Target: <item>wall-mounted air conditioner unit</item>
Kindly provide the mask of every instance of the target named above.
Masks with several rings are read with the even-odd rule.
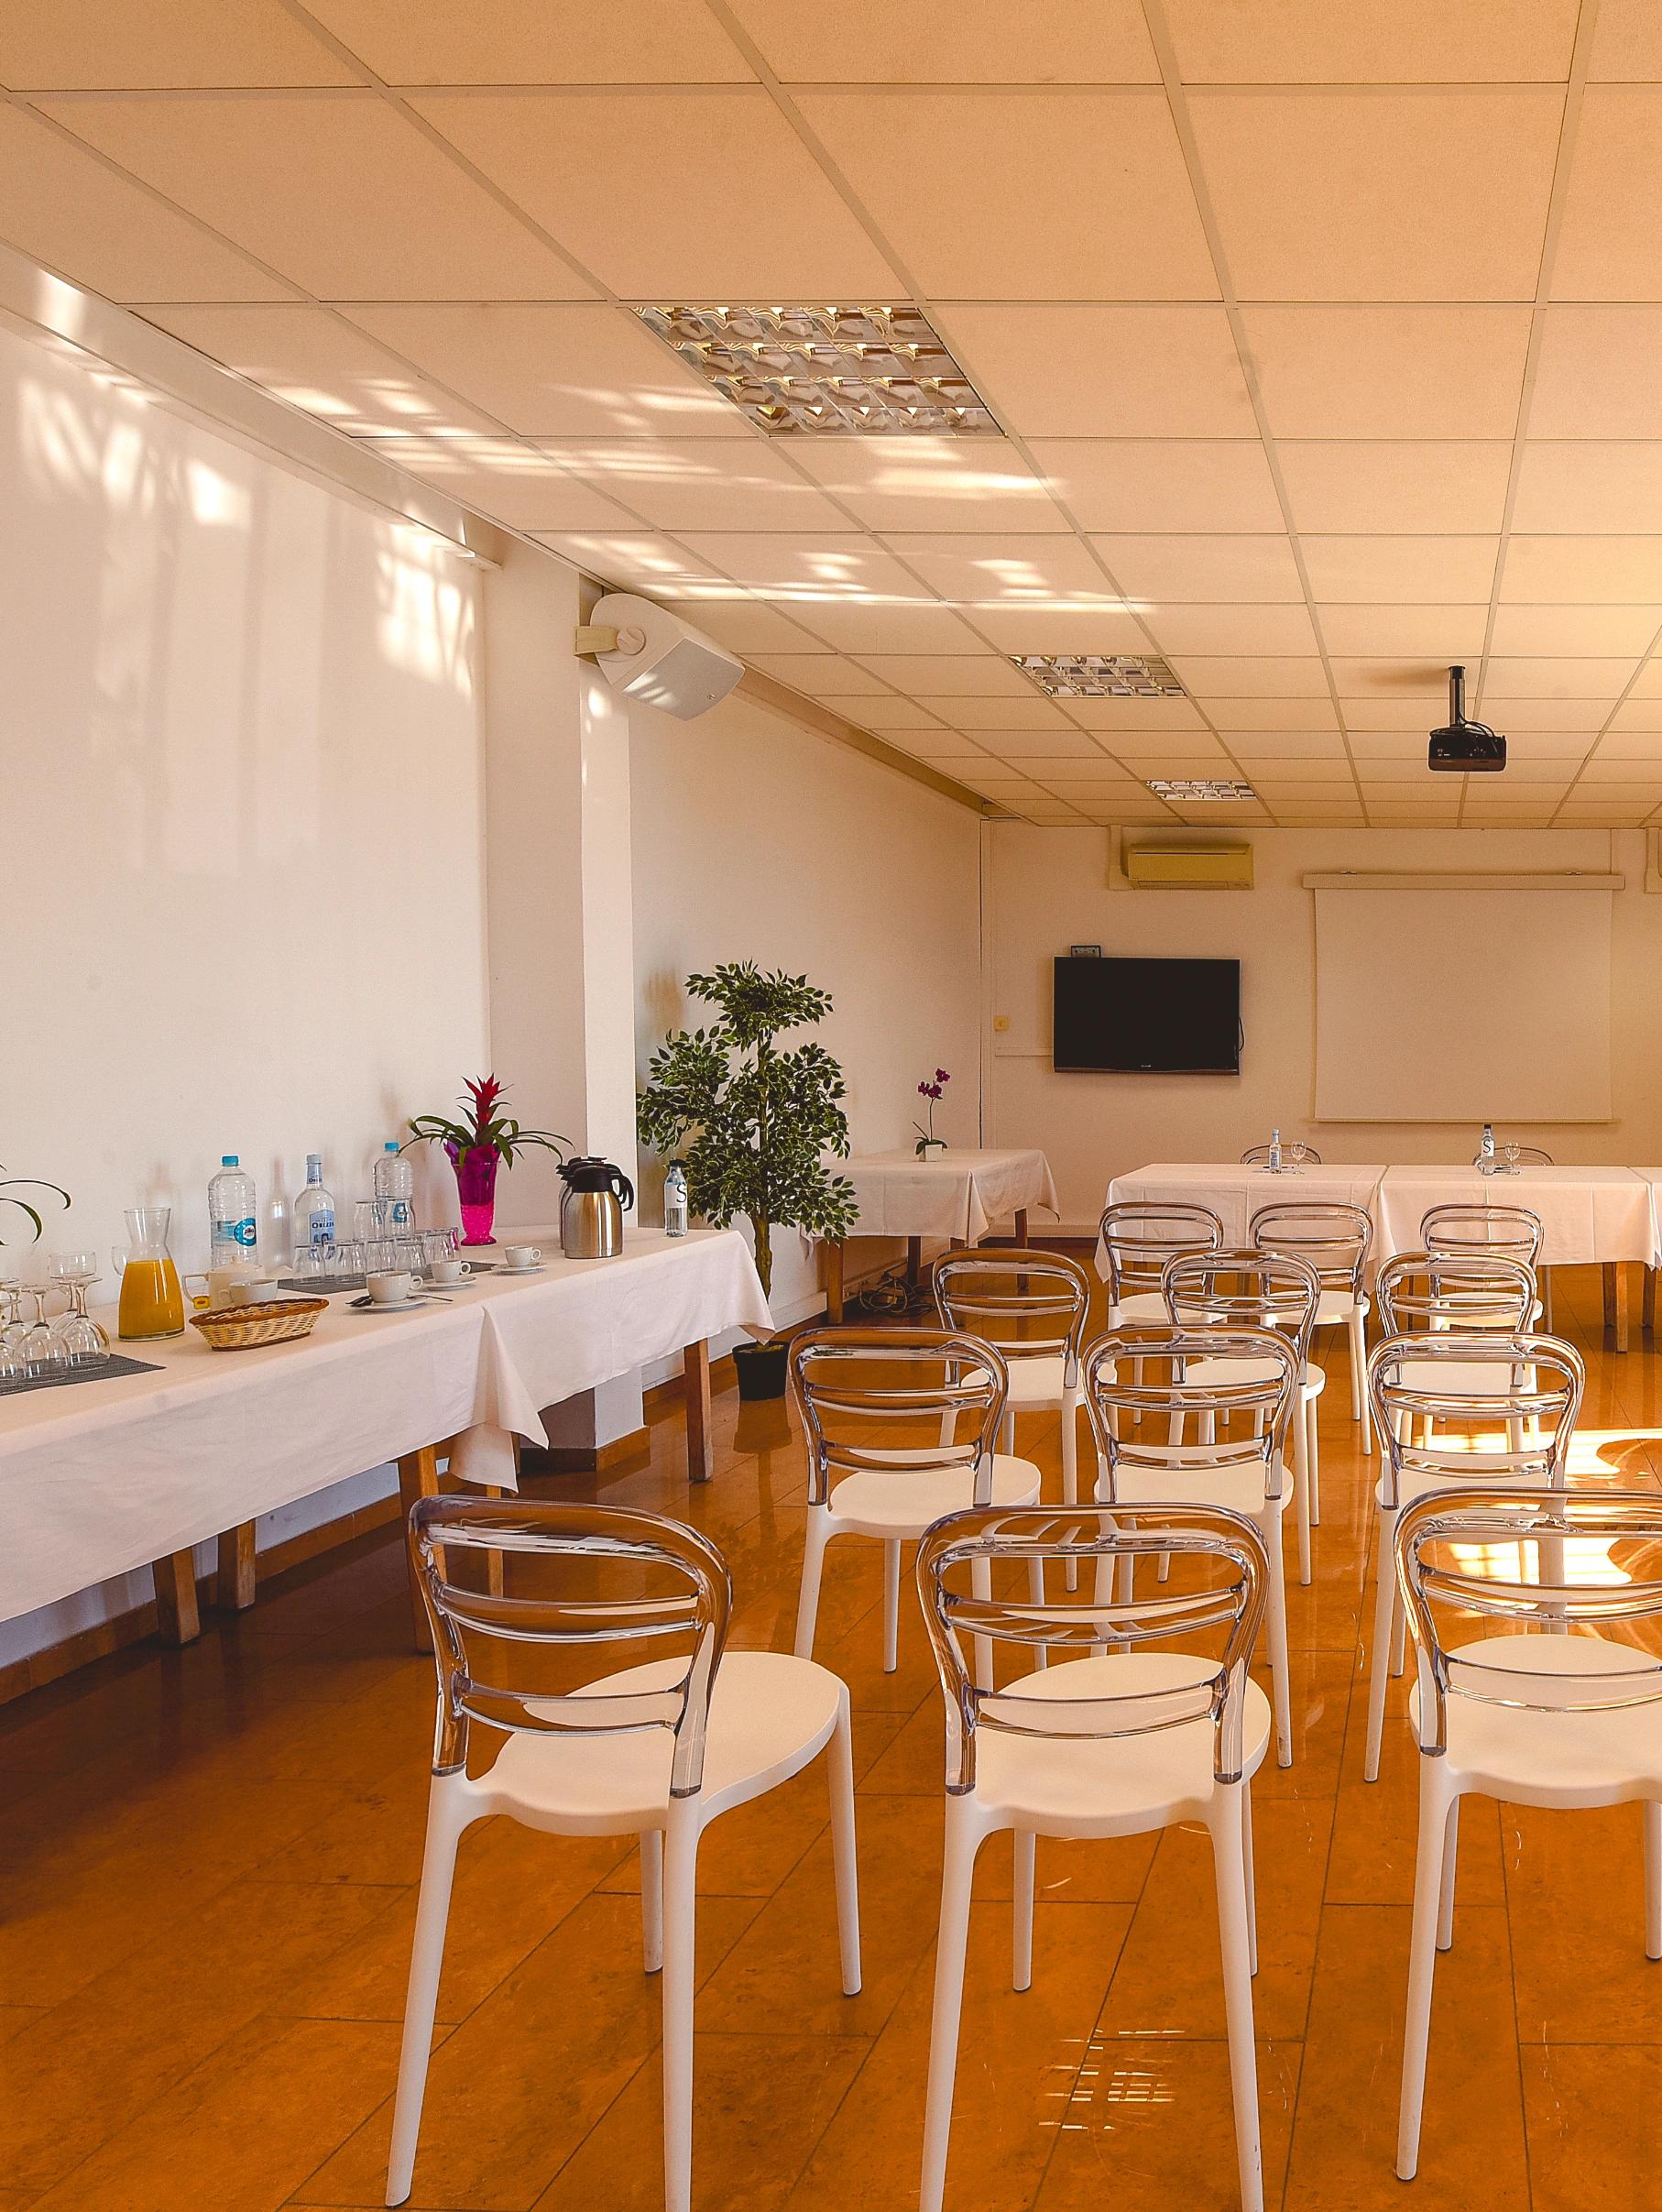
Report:
[[[1122,847],[1122,865],[1127,882],[1133,887],[1167,890],[1251,890],[1253,883],[1253,860],[1252,845],[1242,842],[1200,846],[1169,843],[1127,844]]]

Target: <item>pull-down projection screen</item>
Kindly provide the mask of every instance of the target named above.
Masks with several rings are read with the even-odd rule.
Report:
[[[1416,888],[1317,889],[1316,1115],[1318,1121],[1569,1122],[1609,1120],[1611,1114],[1610,1011],[1612,894],[1608,889]]]

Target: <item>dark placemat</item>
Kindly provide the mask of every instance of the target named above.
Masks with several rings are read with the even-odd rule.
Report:
[[[304,1296],[324,1296],[350,1290],[362,1291],[366,1287],[366,1277],[362,1272],[355,1275],[329,1278],[326,1283],[292,1277],[279,1278],[276,1287],[283,1291]]]
[[[106,1381],[125,1376],[161,1371],[157,1363],[114,1352],[109,1360],[94,1367],[75,1369],[68,1373],[34,1378],[19,1384],[0,1387],[0,1398],[30,1391],[74,1386],[78,1385]]]

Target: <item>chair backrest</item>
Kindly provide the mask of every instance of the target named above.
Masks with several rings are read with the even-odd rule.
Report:
[[[1448,1699],[1452,1695],[1525,1710],[1605,1712],[1662,1702],[1662,1499],[1654,1492],[1544,1489],[1452,1489],[1427,1494],[1403,1511],[1395,1533],[1395,1564],[1418,1654],[1420,1749],[1435,1757],[1447,1749]]]
[[[1174,1501],[1204,1488],[1208,1476],[1250,1469],[1262,1480],[1265,1498],[1279,1498],[1284,1485],[1283,1451],[1304,1363],[1296,1344],[1283,1331],[1257,1327],[1196,1327],[1175,1324],[1118,1327],[1097,1339],[1084,1354],[1083,1393],[1098,1451],[1098,1500],[1113,1503],[1121,1473],[1155,1470],[1169,1479]]]
[[[1366,1207],[1342,1202],[1288,1202],[1262,1206],[1252,1214],[1249,1232],[1253,1246],[1263,1251],[1292,1254],[1307,1261],[1315,1270],[1324,1288],[1348,1288],[1355,1297],[1361,1294],[1372,1246],[1373,1224]]]
[[[1297,1349],[1301,1371],[1307,1358],[1322,1287],[1313,1266],[1301,1256],[1251,1248],[1178,1256],[1167,1264],[1161,1285],[1173,1323],[1191,1328],[1265,1329],[1285,1333]]]
[[[1214,1769],[1223,1783],[1241,1779],[1247,1671],[1268,1588],[1269,1564],[1263,1539],[1250,1521],[1222,1509],[1164,1504],[1146,1514],[1135,1530],[1117,1527],[1108,1508],[1033,1506],[959,1512],[935,1522],[920,1542],[916,1563],[918,1589],[941,1681],[946,1713],[946,1789],[958,1795],[974,1788],[978,1734],[982,1728],[1031,1736],[1089,1739],[1137,1736],[1209,1718],[1214,1727]],[[1153,1646],[1212,1641],[1173,1682],[1152,1688],[1145,1677],[1117,1691],[1110,1676],[1088,1696],[1014,1695],[993,1688],[994,1669],[978,1670],[967,1648],[983,1638],[1015,1648],[1032,1670],[1049,1657],[1085,1657],[1106,1642],[1138,1653]],[[976,1569],[984,1593],[1006,1580],[990,1571],[1000,1561],[1085,1563],[1077,1595],[1060,1591],[1061,1575],[1045,1577],[1044,1599],[975,1593]],[[1147,1572],[1139,1580],[1143,1594],[1117,1597],[1116,1560],[1164,1554],[1188,1570],[1158,1585]]]
[[[877,1329],[834,1325],[803,1331],[791,1343],[790,1373],[808,1445],[809,1505],[826,1505],[836,1477],[866,1473],[915,1474],[924,1466],[971,1472],[976,1503],[990,1504],[994,1454],[1008,1387],[1008,1372],[1002,1352],[984,1339],[951,1329]]]
[[[1421,1238],[1427,1252],[1455,1254],[1475,1250],[1499,1253],[1519,1259],[1533,1267],[1537,1265],[1544,1236],[1543,1222],[1531,1210],[1519,1206],[1453,1202],[1431,1208],[1422,1218]]]
[[[1555,1164],[1551,1154],[1541,1147],[1519,1144],[1506,1143],[1496,1146],[1496,1155],[1506,1155],[1509,1165],[1550,1166]],[[1472,1158],[1472,1166],[1483,1166],[1489,1164],[1481,1151]]]
[[[1169,1259],[1187,1253],[1220,1250],[1224,1241],[1221,1221],[1213,1210],[1195,1204],[1124,1201],[1108,1205],[1099,1220],[1099,1258],[1110,1308],[1132,1294],[1160,1292],[1164,1269]]]
[[[1321,1165],[1321,1155],[1314,1146],[1301,1140],[1284,1141],[1280,1148],[1282,1162],[1293,1165]],[[1273,1148],[1270,1144],[1263,1143],[1249,1146],[1241,1155],[1241,1165],[1264,1165],[1271,1160]]]
[[[1080,1349],[1090,1299],[1091,1281],[1080,1263],[1066,1254],[1022,1247],[1019,1251],[980,1250],[950,1253],[935,1264],[933,1288],[942,1328],[992,1341],[1011,1364],[1028,1358],[1062,1356],[1066,1387],[1077,1384]]]
[[[1374,1348],[1368,1365],[1369,1390],[1382,1451],[1382,1504],[1394,1510],[1405,1490],[1463,1485],[1561,1488],[1568,1479],[1569,1452],[1585,1385],[1584,1364],[1574,1346],[1558,1339],[1519,1332],[1434,1331],[1386,1338]]]
[[[1417,1330],[1460,1330],[1516,1334],[1531,1329],[1538,1293],[1534,1268],[1507,1254],[1474,1249],[1458,1254],[1402,1253],[1393,1255],[1378,1271],[1374,1290],[1383,1330],[1386,1336],[1408,1335]]]
[[[451,1775],[465,1768],[472,1720],[500,1730],[571,1737],[666,1729],[673,1738],[670,1790],[676,1797],[694,1795],[701,1787],[709,1699],[731,1616],[731,1584],[725,1560],[708,1539],[688,1527],[651,1514],[592,1505],[439,1495],[419,1499],[410,1511],[408,1539],[416,1581],[431,1626],[439,1691],[433,1771]],[[684,1672],[666,1687],[599,1696],[553,1692],[528,1680],[500,1681],[484,1659],[504,1651],[509,1674],[527,1646],[596,1648],[669,1637],[689,1642]],[[541,1564],[535,1580],[563,1585],[557,1593],[472,1589],[452,1579],[451,1554],[532,1557]],[[603,1594],[608,1578],[617,1594]]]

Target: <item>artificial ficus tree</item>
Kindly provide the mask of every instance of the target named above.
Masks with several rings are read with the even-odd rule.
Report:
[[[782,1051],[776,1041],[783,1034],[817,1024],[832,1010],[830,995],[801,976],[762,971],[751,961],[687,977],[687,994],[719,1010],[710,1026],[672,1034],[653,1055],[639,1103],[638,1122],[641,1140],[662,1155],[681,1152],[691,1210],[721,1228],[743,1213],[753,1225],[757,1269],[765,1291],[771,1292],[772,1229],[791,1225],[819,1236],[843,1236],[858,1216],[851,1183],[826,1169],[823,1155],[847,1156],[849,1147],[842,1068],[822,1046],[813,1040]]]

